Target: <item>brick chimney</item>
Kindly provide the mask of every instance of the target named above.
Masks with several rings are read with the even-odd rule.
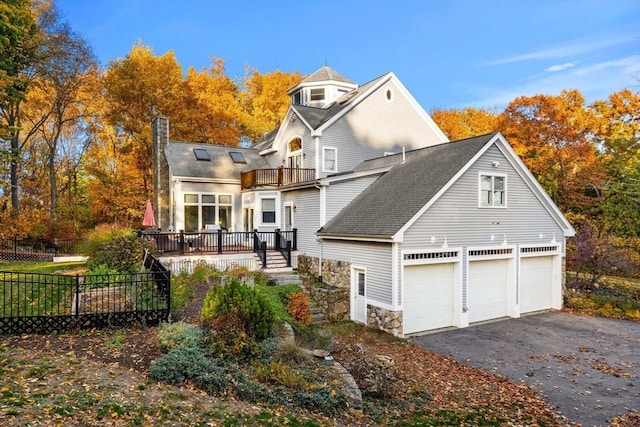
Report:
[[[169,120],[164,117],[156,117],[152,123],[152,135],[153,177],[152,175],[154,211],[156,222],[156,227],[166,231],[168,227],[173,225],[170,219],[169,180],[169,167],[166,159],[165,152],[166,147],[169,141]]]

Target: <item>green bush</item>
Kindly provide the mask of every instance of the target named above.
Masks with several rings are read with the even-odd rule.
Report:
[[[245,334],[249,339],[263,340],[269,336],[274,322],[274,311],[266,299],[254,289],[242,284],[233,277],[228,284],[212,288],[205,297],[201,314],[203,323],[208,326],[214,326],[217,317],[224,316],[226,322],[242,329],[233,333]],[[220,334],[227,333],[220,329],[221,324],[216,330]]]
[[[259,285],[256,283],[255,290],[266,299],[274,312],[274,315],[276,319],[284,321],[288,323],[293,323],[293,319],[287,309],[288,296],[301,290],[299,286],[294,284],[282,285],[277,286]]]
[[[174,323],[168,323],[162,325],[158,332],[158,340],[161,348],[165,353],[175,348],[184,347],[198,347],[202,345],[203,339],[203,332],[198,326],[182,322],[178,322]]]
[[[167,354],[152,362],[149,369],[149,377],[157,381],[162,381],[171,384],[183,384],[186,380],[196,378],[212,372],[215,370],[213,363],[207,357],[203,349],[196,347],[176,347],[168,352]]]
[[[110,239],[106,239],[97,245],[89,256],[88,265],[90,269],[101,268],[109,268],[124,273],[134,273],[140,271],[143,259],[144,250],[148,249],[153,253],[155,253],[153,242],[141,239],[135,233],[131,232],[127,235],[114,237]]]

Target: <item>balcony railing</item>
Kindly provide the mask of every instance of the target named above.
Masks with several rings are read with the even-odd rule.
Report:
[[[311,181],[315,180],[315,169],[291,168],[282,168],[260,169],[255,169],[241,173],[241,183],[242,189],[248,189],[263,186],[280,186]]]

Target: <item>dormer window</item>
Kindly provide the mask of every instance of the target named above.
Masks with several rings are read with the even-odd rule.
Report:
[[[301,90],[292,95],[292,100],[293,104],[298,105],[302,105],[303,101],[302,96],[302,90]]]
[[[325,97],[325,89],[323,88],[313,88],[311,89],[310,90],[310,101],[324,101]]]

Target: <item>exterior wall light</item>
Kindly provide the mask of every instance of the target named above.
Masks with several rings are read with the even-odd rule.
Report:
[[[490,237],[492,242],[498,239],[499,237],[504,236],[504,239],[501,244],[503,245],[501,246],[506,246],[507,244],[507,238],[506,233],[500,233],[500,235],[491,235],[491,237]]]

